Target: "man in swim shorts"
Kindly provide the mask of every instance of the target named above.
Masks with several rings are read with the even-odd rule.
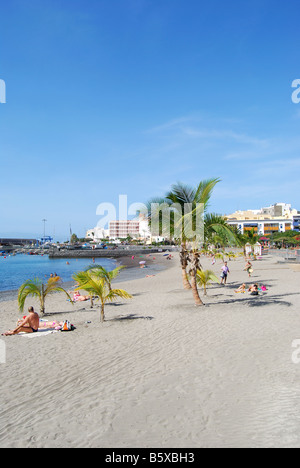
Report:
[[[9,331],[3,334],[6,336],[9,336],[18,334],[22,332],[27,333],[34,333],[38,332],[39,326],[39,315],[35,312],[33,306],[28,309],[29,314],[17,327],[17,328],[12,331]]]

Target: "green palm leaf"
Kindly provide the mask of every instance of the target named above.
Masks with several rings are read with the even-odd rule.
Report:
[[[104,309],[106,302],[111,302],[118,298],[129,299],[133,297],[128,293],[121,289],[112,289],[110,283],[110,277],[107,271],[101,267],[102,268],[91,268],[83,272],[80,272],[74,275],[73,274],[73,278],[78,284],[75,290],[79,290],[83,289],[91,295],[97,296],[99,300],[101,309],[101,321],[103,322],[105,317],[104,314]],[[117,275],[118,271],[113,273],[113,275]],[[118,267],[119,272],[122,267]]]

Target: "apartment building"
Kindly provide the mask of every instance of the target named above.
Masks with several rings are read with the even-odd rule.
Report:
[[[299,222],[300,218],[297,211],[292,209],[290,205],[283,203],[279,203],[258,210],[236,211],[235,213],[225,216],[226,220],[229,225],[237,226],[237,227],[241,233],[253,230],[258,235],[264,236],[265,235],[271,235],[275,233],[289,231],[294,229],[298,218],[298,230],[299,228]]]

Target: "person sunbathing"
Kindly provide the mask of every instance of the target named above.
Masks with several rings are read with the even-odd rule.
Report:
[[[254,284],[250,286],[248,290],[248,292],[252,295],[258,295],[259,293],[258,284]]]
[[[73,295],[73,302],[77,302],[86,301],[90,299],[90,296],[86,296],[82,295],[78,292],[75,292]]]
[[[39,315],[35,312],[33,306],[28,309],[29,314],[14,330],[5,332],[3,335],[5,336],[9,336],[18,334],[22,332],[27,333],[34,333],[38,332],[40,320]]]
[[[48,321],[40,320],[39,327],[39,329],[58,329],[62,327],[63,323],[64,322],[52,321]],[[22,320],[20,319],[18,320],[17,325],[18,326],[26,319],[26,315]]]
[[[245,288],[246,290],[246,285],[245,283],[243,284],[236,290],[234,291],[237,293],[244,293],[246,292]]]
[[[52,321],[53,322],[47,321],[41,321],[40,324],[39,328],[42,329],[58,329],[62,327],[63,323],[64,322]]]

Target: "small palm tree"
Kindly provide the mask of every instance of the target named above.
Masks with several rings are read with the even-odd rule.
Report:
[[[216,277],[215,273],[211,270],[198,270],[196,275],[197,283],[200,287],[203,287],[205,297],[207,294],[207,286],[212,282],[219,283],[219,279]]]
[[[132,297],[129,293],[124,290],[120,289],[111,289],[107,280],[104,276],[100,276],[98,271],[92,269],[85,271],[81,272],[76,275],[76,280],[78,283],[76,290],[84,289],[91,296],[93,295],[98,297],[100,302],[101,322],[104,322],[105,318],[105,304],[108,302],[112,302],[119,297],[125,299],[131,299]]]
[[[71,298],[65,289],[62,288],[59,283],[60,279],[59,277],[55,277],[49,279],[47,284],[45,284],[38,278],[32,280],[28,280],[19,288],[18,295],[18,303],[20,311],[23,312],[25,304],[26,298],[29,296],[38,298],[40,302],[40,313],[42,317],[45,313],[45,301],[47,296],[55,292],[61,292],[65,293],[72,303]]]
[[[215,256],[216,259],[221,259],[223,263],[224,261],[224,253],[219,253],[221,252],[215,254]]]
[[[90,266],[86,271],[93,271],[100,278],[104,278],[107,283],[108,287],[111,292],[112,289],[112,282],[119,274],[121,270],[125,268],[125,266],[120,266],[111,271],[106,270],[103,266],[94,264],[96,265],[94,265]]]
[[[237,255],[233,252],[229,252],[227,253],[226,254],[226,255],[228,258],[230,262],[232,258],[233,259],[237,258]]]

